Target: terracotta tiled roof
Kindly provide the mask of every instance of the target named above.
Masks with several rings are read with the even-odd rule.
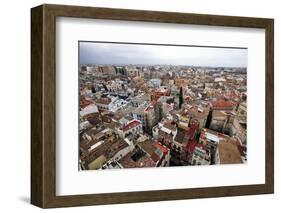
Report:
[[[226,108],[230,107],[233,107],[235,104],[229,101],[221,100],[216,100],[218,101],[213,101],[212,104],[213,108],[221,108],[228,107]]]
[[[130,129],[131,129],[141,124],[141,122],[137,120],[134,120],[132,121],[125,126],[124,125],[123,130],[124,132],[129,130]]]
[[[156,165],[156,164],[150,157],[146,155],[142,157],[138,160],[136,161],[132,160],[132,153],[129,153],[120,160],[120,164],[125,168],[136,168],[151,167],[155,167]]]
[[[168,154],[169,149],[161,144],[159,143],[154,143],[153,146],[160,149],[162,152],[166,154],[167,152]]]
[[[84,99],[80,99],[80,108],[82,109],[89,105],[93,103],[92,101]]]
[[[160,157],[154,152],[153,154],[152,152],[151,158],[155,163],[159,161],[160,159]]]

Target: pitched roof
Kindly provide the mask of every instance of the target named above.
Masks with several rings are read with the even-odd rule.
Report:
[[[123,127],[123,130],[124,132],[129,130],[141,124],[141,122],[135,119],[133,120]]]
[[[232,102],[223,100],[216,100],[218,101],[213,101],[212,104],[213,108],[222,108],[227,107],[225,108],[233,107],[236,105]]]
[[[120,164],[125,168],[136,168],[151,167],[155,167],[156,165],[156,163],[147,155],[142,156],[136,161],[135,162],[132,158],[133,154],[134,153],[130,152],[119,161]]]
[[[169,149],[165,146],[159,143],[154,143],[153,146],[160,149],[162,152],[166,154],[167,152],[168,154]]]

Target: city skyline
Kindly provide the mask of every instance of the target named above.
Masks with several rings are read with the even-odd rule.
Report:
[[[196,46],[183,46],[147,44],[116,43],[115,43],[95,42],[79,42],[79,64],[100,64],[109,65],[116,64],[114,65],[135,64],[158,65],[170,65],[195,66],[210,67],[247,67],[247,55],[248,51],[247,48],[210,47]]]

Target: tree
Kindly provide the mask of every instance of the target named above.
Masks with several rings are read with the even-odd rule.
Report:
[[[183,94],[182,87],[180,87],[179,101],[179,108],[181,109],[183,102]]]

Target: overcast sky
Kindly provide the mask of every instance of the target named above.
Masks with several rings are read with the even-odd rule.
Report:
[[[247,67],[247,49],[225,48],[203,47],[177,46],[154,45],[132,44],[110,43],[80,42],[79,41],[80,60],[80,64],[148,64],[146,65],[159,64],[184,65],[203,66],[226,67]]]

